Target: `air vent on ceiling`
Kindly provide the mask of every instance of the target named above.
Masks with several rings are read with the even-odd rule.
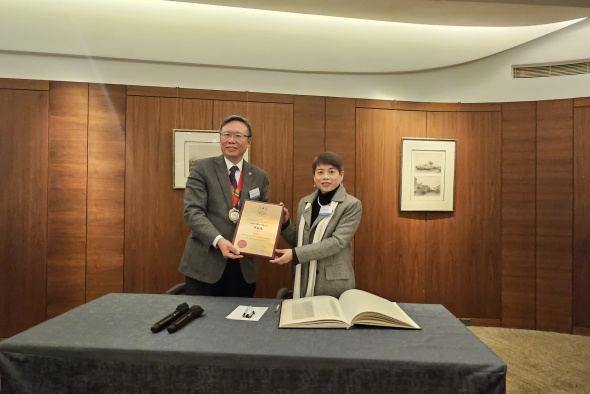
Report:
[[[590,73],[590,61],[581,61],[583,62],[550,64],[527,66],[513,66],[513,78],[531,78],[548,77],[569,75],[588,74]]]

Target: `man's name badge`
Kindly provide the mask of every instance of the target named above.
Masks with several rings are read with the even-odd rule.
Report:
[[[249,191],[250,200],[251,199],[256,199],[260,198],[260,193],[259,188],[255,188],[255,189]]]
[[[318,216],[330,216],[332,213],[332,207],[331,205],[327,205],[325,206],[321,206],[319,211]]]
[[[236,208],[232,208],[229,212],[229,218],[233,223],[237,223],[240,217],[240,213],[239,212]]]

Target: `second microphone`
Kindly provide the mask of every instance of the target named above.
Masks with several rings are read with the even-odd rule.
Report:
[[[184,314],[173,322],[166,330],[170,333],[175,333],[191,321],[201,316],[204,311],[200,306],[194,305]]]

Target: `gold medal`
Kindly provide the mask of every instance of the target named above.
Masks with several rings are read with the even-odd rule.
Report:
[[[237,223],[240,217],[240,214],[238,210],[239,209],[233,208],[229,211],[229,218],[233,223]]]

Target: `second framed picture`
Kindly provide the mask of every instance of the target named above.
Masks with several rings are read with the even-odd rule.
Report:
[[[454,211],[454,191],[456,140],[440,139],[402,138],[401,151],[401,172],[400,211]]]

